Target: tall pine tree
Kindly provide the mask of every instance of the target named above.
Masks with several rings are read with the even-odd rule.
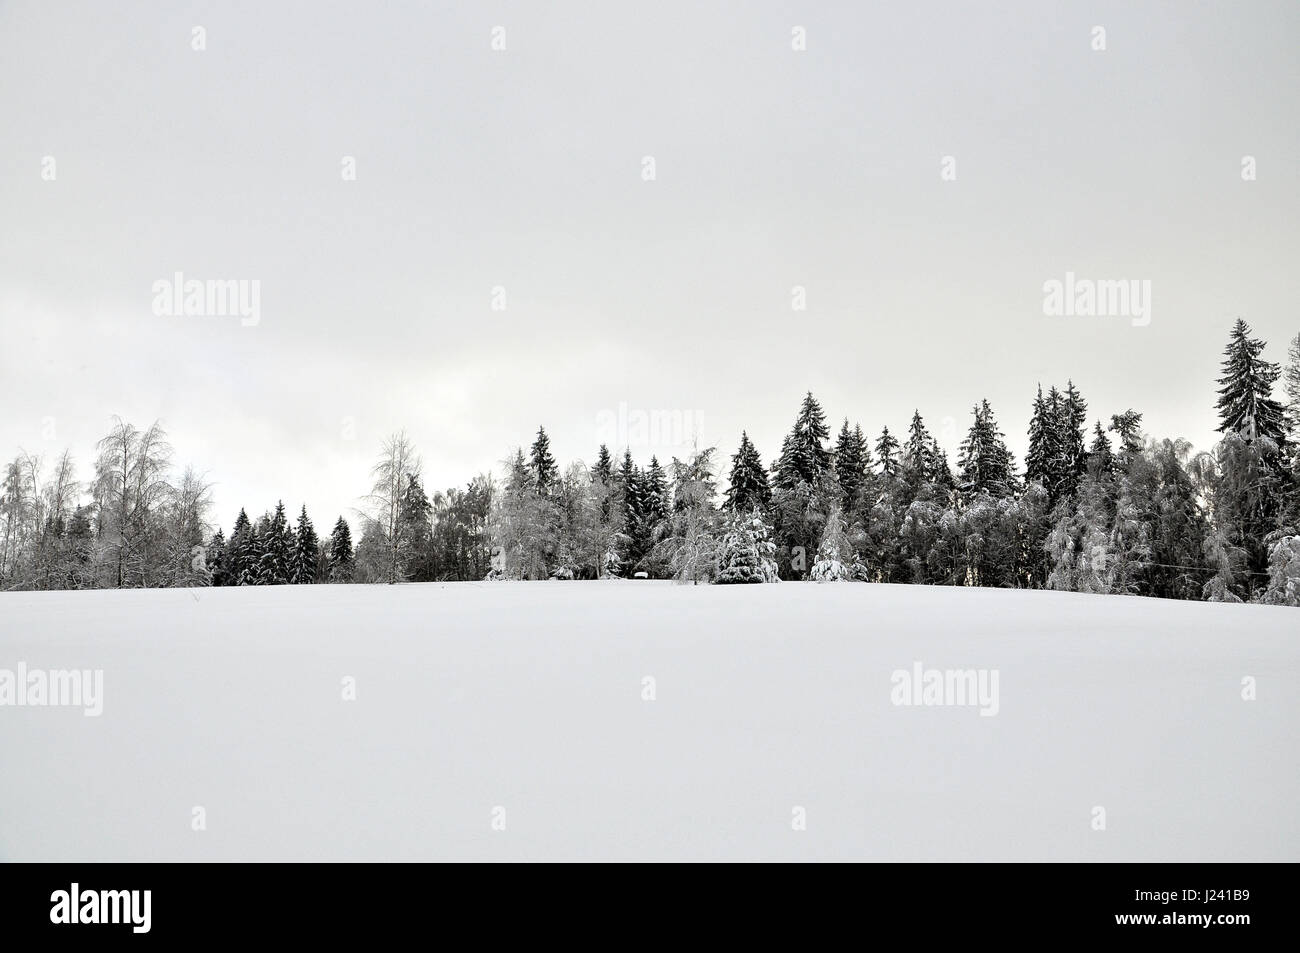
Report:
[[[986,492],[995,497],[1008,497],[1015,489],[1014,458],[1007,448],[987,400],[983,400],[973,408],[974,419],[966,438],[961,445],[960,470],[960,490],[969,495]]]
[[[755,447],[749,439],[746,432],[742,432],[742,438],[738,451],[732,457],[732,464],[729,477],[729,486],[724,499],[724,508],[746,514],[755,508],[766,510],[770,502],[771,496],[768,474]]]
[[[891,477],[896,475],[900,464],[899,455],[900,446],[898,442],[889,431],[887,426],[884,426],[875,446],[875,454],[880,466],[879,472],[880,476]]]
[[[349,525],[341,515],[337,520],[331,534],[328,559],[328,576],[330,582],[339,583],[350,582],[353,574],[354,560],[353,544]]]
[[[841,493],[840,505],[847,519],[851,519],[860,506],[860,499],[866,485],[870,458],[870,453],[860,425],[849,431],[848,418],[845,418],[837,439],[834,452],[834,471]]]
[[[1251,330],[1244,320],[1237,319],[1224,352],[1223,375],[1218,381],[1220,385],[1217,407],[1220,417],[1219,432],[1238,433],[1248,440],[1267,438],[1281,447],[1285,439],[1285,425],[1282,405],[1272,398],[1272,386],[1280,374],[1280,367],[1260,357],[1266,342],[1250,336]]]
[[[555,460],[550,451],[550,441],[543,427],[539,427],[536,438],[530,450],[530,468],[532,472],[533,482],[538,493],[545,496],[550,494],[558,476],[558,470]]]
[[[289,568],[288,581],[293,584],[308,584],[316,581],[316,571],[319,540],[303,504],[297,523],[293,551]]]

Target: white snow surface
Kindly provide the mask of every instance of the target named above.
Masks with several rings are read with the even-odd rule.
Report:
[[[1040,592],[852,584],[689,586],[649,582],[549,582],[0,594],[0,667],[103,669],[104,709],[97,719],[68,708],[0,707],[0,860],[873,860],[1300,861],[1300,612],[1293,609]],[[891,674],[919,662],[927,668],[997,669],[1000,711],[990,718],[971,707],[901,707],[891,703]],[[342,701],[342,678],[356,678],[357,700]],[[195,806],[205,809],[207,830],[190,829]],[[1241,698],[1245,676],[1256,678],[1256,701]],[[655,701],[642,700],[644,677],[655,678]],[[1106,809],[1106,830],[1093,830],[1094,807]],[[805,811],[806,830],[794,830],[795,808]]]

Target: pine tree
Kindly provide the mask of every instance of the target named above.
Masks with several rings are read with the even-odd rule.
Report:
[[[554,458],[551,454],[549,438],[542,427],[539,427],[536,438],[530,450],[530,467],[535,488],[540,495],[549,495],[557,479],[558,469]]]
[[[599,523],[609,525],[613,515],[614,493],[614,475],[611,455],[606,445],[601,443],[596,461],[591,470],[591,483],[597,497]]]
[[[337,520],[331,534],[328,559],[328,576],[330,582],[339,583],[350,582],[353,574],[354,556],[352,539],[348,523],[341,515]]]
[[[642,513],[652,524],[656,524],[667,516],[669,508],[667,477],[656,456],[652,455],[649,466],[645,473],[643,486]]]
[[[1286,439],[1282,405],[1271,397],[1272,386],[1280,374],[1279,365],[1263,360],[1261,355],[1266,342],[1250,337],[1251,328],[1239,318],[1235,323],[1226,348],[1217,406],[1221,421],[1218,430],[1224,433],[1239,433],[1249,440],[1266,438],[1281,447]]]
[[[1080,481],[1086,470],[1087,461],[1086,440],[1086,421],[1087,403],[1075,388],[1072,381],[1067,381],[1067,389],[1061,399],[1058,424],[1060,462],[1057,484],[1058,496],[1073,498]]]
[[[824,532],[817,551],[816,559],[809,577],[818,582],[850,581],[864,577],[864,569],[858,562],[848,535],[846,524],[839,506],[834,506],[827,518]]]
[[[315,582],[319,540],[303,504],[297,523],[293,549],[288,576],[288,581],[293,584],[306,584]]]
[[[861,495],[867,482],[869,453],[861,427],[856,425],[853,431],[849,431],[848,418],[844,419],[834,450],[834,472],[841,492],[840,505],[847,514],[853,512],[858,508]]]
[[[607,484],[611,481],[613,473],[612,460],[608,447],[604,444],[600,444],[596,461],[592,468],[592,476],[593,480]]]
[[[967,494],[986,492],[995,497],[1006,497],[1015,490],[1014,459],[1006,445],[986,399],[973,408],[974,420],[967,437],[961,445],[960,472],[960,489]]]
[[[293,550],[292,535],[289,528],[282,500],[277,505],[273,516],[262,539],[262,551],[258,562],[257,575],[258,585],[281,585],[287,583],[291,555]]]
[[[715,581],[719,584],[752,584],[779,582],[775,559],[777,546],[770,540],[771,528],[756,507],[747,514],[735,510],[728,522],[722,539],[718,574]]]
[[[1028,450],[1026,456],[1025,483],[1037,483],[1048,489],[1052,481],[1050,469],[1054,450],[1052,445],[1054,422],[1049,411],[1049,406],[1043,395],[1040,383],[1032,407],[1028,436]]]
[[[948,460],[946,452],[939,447],[936,440],[932,437],[930,441],[930,451],[933,469],[933,475],[932,480],[936,488],[945,492],[955,488],[955,481]]]
[[[897,473],[899,466],[899,454],[900,446],[898,442],[890,433],[887,426],[884,426],[875,446],[875,455],[880,465],[879,475],[891,477]]]
[[[211,586],[225,586],[230,584],[229,578],[230,572],[227,550],[227,543],[223,532],[219,527],[211,538],[207,546],[205,560],[207,568],[211,576]]]
[[[425,582],[434,580],[436,569],[432,543],[431,505],[417,474],[408,474],[407,488],[402,497],[398,518],[397,529],[400,538],[401,568],[404,577],[411,581]]]
[[[1112,415],[1109,430],[1116,432],[1120,440],[1119,453],[1127,457],[1142,452],[1144,445],[1140,427],[1143,415],[1129,408],[1122,414]]]
[[[630,521],[632,510],[637,504],[637,470],[629,450],[625,448],[623,459],[614,477],[615,492],[614,499],[620,527],[626,527]]]
[[[813,485],[830,466],[830,452],[825,445],[829,436],[824,413],[820,405],[809,391],[803,401],[799,414],[790,433],[785,439],[781,455],[776,466],[778,485],[789,488],[801,481]]]
[[[227,546],[227,580],[226,584],[234,586],[250,584],[251,570],[254,565],[250,551],[252,528],[245,510],[241,508],[232,529],[232,533]]]
[[[253,525],[249,527],[244,548],[243,566],[240,573],[237,584],[243,586],[262,585],[261,562],[265,551],[266,521],[262,520],[259,525]]]
[[[742,431],[742,439],[737,453],[732,456],[732,465],[729,477],[729,486],[725,496],[724,508],[746,514],[756,508],[766,509],[770,503],[771,491],[768,475],[754,446],[750,441],[746,432]]]
[[[1100,421],[1096,421],[1092,443],[1089,449],[1089,465],[1105,473],[1109,473],[1113,468],[1113,456],[1111,443],[1101,425]]]
[[[916,483],[932,483],[937,475],[937,462],[933,454],[934,440],[927,430],[918,409],[914,410],[914,414],[909,427],[908,439],[902,450],[901,461],[904,469]]]
[[[1292,444],[1300,444],[1300,333],[1289,344],[1287,361],[1282,374],[1284,391],[1287,396],[1285,412],[1289,439]]]

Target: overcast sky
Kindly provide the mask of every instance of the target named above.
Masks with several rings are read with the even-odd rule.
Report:
[[[228,530],[237,510],[307,503],[319,528],[355,506],[383,435],[401,426],[419,445],[431,489],[463,483],[547,426],[558,460],[591,459],[620,413],[677,412],[666,434],[626,433],[639,460],[684,451],[694,431],[726,461],[746,427],[769,463],[808,388],[832,417],[902,432],[917,406],[954,458],[973,402],[987,396],[1020,462],[1034,385],[1074,381],[1100,417],[1134,406],[1150,434],[1212,442],[1217,366],[1232,318],[1245,317],[1279,361],[1300,326],[1300,3],[888,3],[761,2],[288,4],[0,1],[0,453],[74,451],[83,479],[111,414],[169,429],[179,464],[192,463],[217,483],[215,517]],[[1151,319],[1044,316],[1043,284],[1070,271],[1082,278],[1151,281]],[[260,281],[260,318],[155,315],[154,283],[174,276]],[[806,311],[792,310],[792,287],[806,288]],[[1256,180],[1243,181],[1242,156],[1255,156]],[[805,28],[806,50],[791,49],[794,27]],[[505,288],[505,311],[493,311],[493,287]],[[955,180],[940,176],[945,155],[955,159]],[[355,181],[343,178],[344,156],[355,157]]]

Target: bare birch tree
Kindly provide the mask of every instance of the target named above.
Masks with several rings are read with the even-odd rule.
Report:
[[[388,437],[383,443],[379,459],[372,469],[373,484],[370,492],[365,498],[364,517],[379,531],[384,549],[383,578],[390,584],[404,580],[403,557],[408,546],[401,531],[402,500],[411,477],[419,477],[421,462],[413,444],[403,430]]]

